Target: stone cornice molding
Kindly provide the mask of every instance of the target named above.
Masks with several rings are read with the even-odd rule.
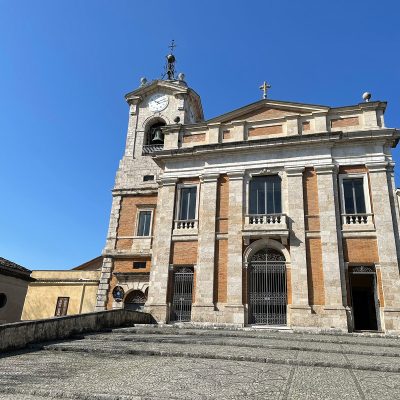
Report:
[[[154,186],[154,188],[147,188],[139,189],[141,188],[129,189],[113,189],[112,192],[112,196],[114,197],[118,197],[126,195],[136,195],[153,194],[157,194],[158,192],[158,186]]]
[[[303,173],[305,169],[305,167],[285,167],[285,171],[287,176],[290,177],[296,177],[303,176]]]
[[[215,182],[217,181],[220,175],[219,173],[204,173],[200,176],[200,180],[202,183]]]
[[[159,187],[168,186],[175,186],[178,181],[178,178],[176,177],[161,177],[158,181]]]
[[[229,177],[229,181],[239,180],[243,180],[245,173],[244,169],[239,171],[231,171],[227,173],[228,177]]]
[[[334,164],[324,164],[320,165],[315,165],[314,168],[315,172],[316,170],[317,175],[324,175],[333,174],[337,174],[338,170],[338,167]]]
[[[385,162],[380,162],[366,163],[366,167],[368,168],[368,172],[371,173],[387,172],[389,166],[387,161],[383,161]]]

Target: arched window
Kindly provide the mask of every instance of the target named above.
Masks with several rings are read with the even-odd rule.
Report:
[[[143,293],[141,290],[133,290],[127,294],[124,300],[124,308],[136,311],[142,311],[147,300],[147,294]]]
[[[164,136],[162,132],[161,127],[162,127],[166,125],[164,121],[158,121],[150,126],[147,130],[146,135],[145,145],[163,145],[164,143]]]

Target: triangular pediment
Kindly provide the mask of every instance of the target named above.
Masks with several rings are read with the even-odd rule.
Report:
[[[298,103],[277,101],[266,99],[259,101],[214,118],[206,122],[209,123],[228,123],[234,121],[252,121],[265,120],[279,118],[284,118],[290,116],[305,114],[309,114],[313,112],[329,110],[329,107],[318,105],[314,105]]]

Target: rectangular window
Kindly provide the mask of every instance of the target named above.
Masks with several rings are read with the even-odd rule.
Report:
[[[144,210],[139,212],[137,235],[138,236],[148,236],[150,235],[151,217],[152,212],[148,210]]]
[[[281,178],[277,175],[267,176],[253,177],[250,182],[249,205],[249,214],[278,214],[282,213],[281,194]]]
[[[142,262],[134,262],[133,265],[133,269],[145,269],[146,267],[146,262],[144,261]]]
[[[67,315],[68,306],[69,302],[69,297],[58,297],[56,306],[55,315],[56,316],[63,316]]]
[[[366,214],[366,207],[365,203],[363,178],[353,178],[351,179],[343,179],[344,204],[345,210],[345,214]]]
[[[195,219],[196,215],[196,203],[197,187],[188,187],[186,188],[181,188],[180,197],[179,220],[191,220]]]

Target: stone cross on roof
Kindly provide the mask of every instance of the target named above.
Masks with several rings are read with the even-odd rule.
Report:
[[[269,85],[265,80],[261,86],[260,85],[260,90],[264,91],[263,92],[263,99],[266,99],[267,97],[267,92],[270,87],[271,89],[271,85]]]

